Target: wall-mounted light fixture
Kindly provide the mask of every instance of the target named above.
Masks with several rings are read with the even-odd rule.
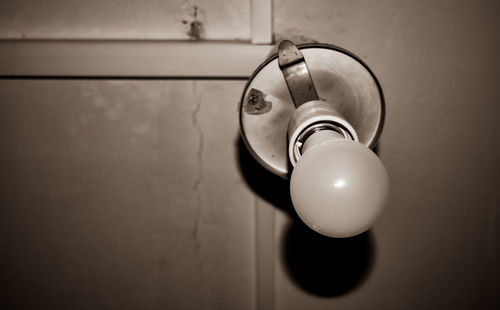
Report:
[[[388,175],[382,163],[372,151],[381,133],[384,120],[384,102],[381,88],[373,73],[358,57],[343,49],[326,44],[311,44],[296,46],[286,39],[279,44],[278,53],[266,60],[254,73],[245,87],[240,106],[240,123],[241,133],[247,147],[258,162],[273,173],[285,178],[290,178],[290,192],[293,204],[300,218],[315,231],[331,237],[348,237],[364,232],[372,226],[380,214],[387,200],[389,187]]]

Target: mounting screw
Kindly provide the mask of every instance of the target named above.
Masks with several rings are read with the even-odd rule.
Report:
[[[248,99],[248,103],[252,105],[254,105],[258,103],[258,96],[255,94],[251,94]]]

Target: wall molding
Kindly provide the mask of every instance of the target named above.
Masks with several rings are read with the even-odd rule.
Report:
[[[274,45],[257,45],[246,42],[176,41],[125,40],[0,40],[0,78],[7,79],[175,79],[248,79],[259,65],[273,53]],[[255,280],[256,290],[256,308],[260,310],[274,309],[274,212],[272,207],[263,202],[255,203],[256,276]]]
[[[5,78],[156,78],[173,78],[194,79],[201,78],[228,79],[247,79],[259,65],[269,56],[273,49],[273,45],[257,45],[245,42],[187,41],[139,40],[0,40],[0,77]]]

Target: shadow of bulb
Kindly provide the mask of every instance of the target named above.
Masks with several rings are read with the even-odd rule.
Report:
[[[350,237],[361,233],[367,230],[373,225],[385,206],[389,190],[389,180],[385,168],[377,156],[367,147],[357,142],[345,140],[334,139],[315,144],[306,148],[304,153],[296,165],[292,173],[290,185],[290,190],[292,202],[299,217],[311,228],[321,234],[332,237]]]

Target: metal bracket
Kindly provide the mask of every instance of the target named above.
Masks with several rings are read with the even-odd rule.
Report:
[[[336,111],[353,127],[359,142],[369,147],[374,147],[382,130],[385,110],[382,90],[375,76],[362,60],[346,50],[331,45],[321,44],[312,44],[295,46],[290,42],[281,42],[280,51],[272,56],[258,67],[245,86],[239,106],[240,128],[243,140],[251,153],[258,162],[271,172],[287,179],[293,165],[289,159],[289,132],[290,120],[294,113],[309,102],[323,103]],[[298,64],[302,66],[297,83],[291,73]],[[314,101],[314,97],[320,97],[322,101]],[[296,47],[300,52],[295,51]]]
[[[286,40],[280,42],[278,49],[278,63],[286,82],[288,88],[296,108],[305,103],[311,101],[319,100],[318,96],[311,77],[309,71],[302,54],[292,41]]]

